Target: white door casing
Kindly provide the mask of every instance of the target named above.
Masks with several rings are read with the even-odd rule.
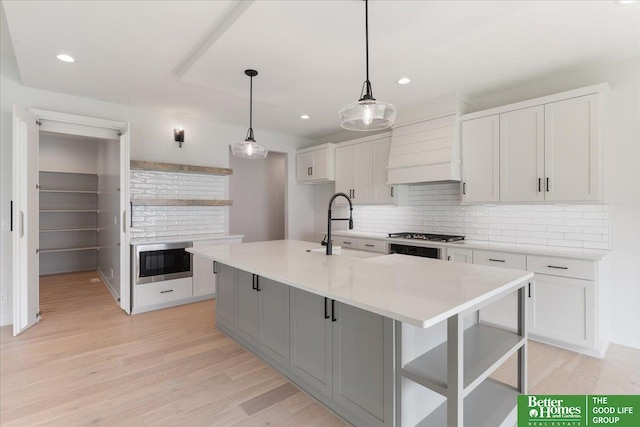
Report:
[[[24,109],[13,105],[13,216],[14,220],[13,241],[13,336],[18,335],[39,321],[39,257],[37,253],[39,242],[39,199],[38,194],[39,158],[38,152],[39,142],[39,131],[35,116]]]
[[[131,284],[130,265],[129,218],[131,218],[129,188],[130,166],[130,124],[126,123],[120,129],[120,210],[122,211],[120,231],[120,306],[127,314],[131,314]]]

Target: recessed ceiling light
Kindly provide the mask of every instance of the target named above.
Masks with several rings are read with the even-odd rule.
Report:
[[[411,80],[409,78],[405,77],[398,79],[397,83],[403,85],[410,83]]]
[[[75,62],[75,59],[71,56],[67,54],[59,54],[55,57],[61,61],[71,63]]]
[[[306,120],[310,118],[310,116],[306,114],[302,115],[301,114],[300,118]]]

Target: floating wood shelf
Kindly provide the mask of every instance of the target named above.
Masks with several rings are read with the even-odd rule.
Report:
[[[134,206],[230,206],[233,204],[232,200],[222,200],[200,199],[132,199],[131,201]]]
[[[233,170],[228,168],[211,167],[179,164],[156,162],[146,161],[130,160],[130,169],[141,170],[161,171],[172,172],[203,174],[222,175],[232,175]]]

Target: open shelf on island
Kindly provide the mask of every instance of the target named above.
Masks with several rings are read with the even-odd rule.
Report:
[[[514,426],[516,422],[516,413],[518,390],[503,383],[490,379],[486,379],[472,392],[468,396],[464,398],[464,424],[476,427],[491,427]],[[438,407],[420,422],[415,427],[442,427],[447,425],[447,403],[446,401]]]
[[[506,330],[481,324],[475,324],[464,331],[464,394],[471,392],[477,386],[525,343],[525,339],[517,334]],[[402,375],[407,378],[438,393],[446,396],[447,384],[447,341],[436,347],[406,364],[402,369]]]

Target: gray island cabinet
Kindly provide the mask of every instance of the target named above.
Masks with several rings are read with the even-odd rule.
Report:
[[[492,427],[515,424],[516,395],[526,392],[526,346],[525,287],[533,274],[521,271],[449,263],[400,255],[384,255],[363,259],[345,251],[339,255],[328,256],[316,251],[317,244],[288,240],[188,249],[194,253],[214,261],[218,288],[216,312],[217,327],[276,369],[294,383],[352,424],[358,426],[377,426]],[[518,326],[515,332],[479,323],[478,310],[514,292],[518,294]],[[490,379],[491,374],[514,353],[518,355],[518,384],[515,388]]]

